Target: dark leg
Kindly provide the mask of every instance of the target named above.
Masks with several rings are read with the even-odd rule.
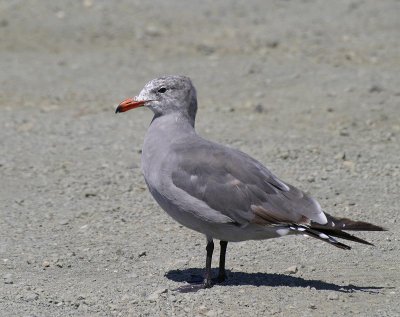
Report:
[[[218,278],[218,282],[224,282],[226,278],[225,263],[225,258],[228,241],[220,241],[220,248],[221,246],[220,254],[219,271]]]
[[[204,281],[204,286],[205,288],[209,288],[212,287],[211,274],[211,268],[212,256],[214,248],[214,244],[212,239],[207,239],[207,245],[206,249],[207,253],[206,262],[206,269]]]

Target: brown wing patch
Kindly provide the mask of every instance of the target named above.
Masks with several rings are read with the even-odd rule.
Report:
[[[254,217],[251,221],[251,223],[262,225],[286,224],[296,223],[307,224],[311,221],[306,217],[302,215],[300,219],[296,221],[293,221],[293,219],[289,219],[278,215],[274,212],[269,211],[263,207],[258,205],[251,205],[251,209],[254,213]]]

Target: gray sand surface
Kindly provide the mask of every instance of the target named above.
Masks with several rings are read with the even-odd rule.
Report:
[[[400,204],[400,1],[343,1],[304,0],[300,1],[96,1],[3,1],[0,8],[0,316],[400,316],[400,234],[398,229]],[[193,293],[178,293],[175,289],[200,276],[205,264],[205,240],[203,236],[180,226],[167,216],[150,197],[140,171],[140,148],[152,115],[149,110],[142,109],[118,115],[113,114],[115,104],[138,93],[147,81],[164,74],[184,74],[191,77],[198,90],[199,106],[197,129],[202,136],[241,149],[264,163],[281,178],[311,193],[329,213],[383,225],[390,230],[382,233],[359,233],[360,237],[375,243],[375,247],[351,243],[354,248],[347,252],[319,241],[301,236],[264,241],[229,244],[227,263],[229,280],[224,284]]]

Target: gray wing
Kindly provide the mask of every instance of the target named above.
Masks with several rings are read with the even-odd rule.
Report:
[[[322,224],[326,223],[326,218],[319,205],[315,200],[296,188],[281,181],[259,162],[242,152],[214,143],[201,139],[188,143],[174,146],[174,165],[172,173],[172,180],[175,186],[183,190],[192,196],[204,202],[213,209],[232,219],[236,223],[243,225],[250,223],[256,223],[262,225],[289,223],[307,223],[311,220]]]

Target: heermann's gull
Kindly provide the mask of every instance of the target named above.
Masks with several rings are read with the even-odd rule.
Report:
[[[187,76],[168,76],[150,80],[137,97],[123,101],[115,111],[122,112],[142,106],[149,107],[155,114],[145,137],[142,153],[142,169],[145,180],[151,193],[160,206],[173,218],[182,225],[204,234],[207,239],[207,253],[204,286],[211,287],[211,260],[214,247],[213,239],[219,239],[221,247],[218,281],[222,283],[226,279],[225,266],[225,254],[228,241],[237,241],[267,239],[293,234],[303,234],[322,240],[342,249],[350,249],[350,247],[338,241],[334,237],[371,245],[371,243],[342,231],[343,230],[383,231],[382,227],[364,222],[354,221],[344,218],[336,218],[324,212],[317,201],[293,186],[280,180],[259,162],[242,152],[204,139],[197,134],[194,129],[197,106],[196,90]]]

